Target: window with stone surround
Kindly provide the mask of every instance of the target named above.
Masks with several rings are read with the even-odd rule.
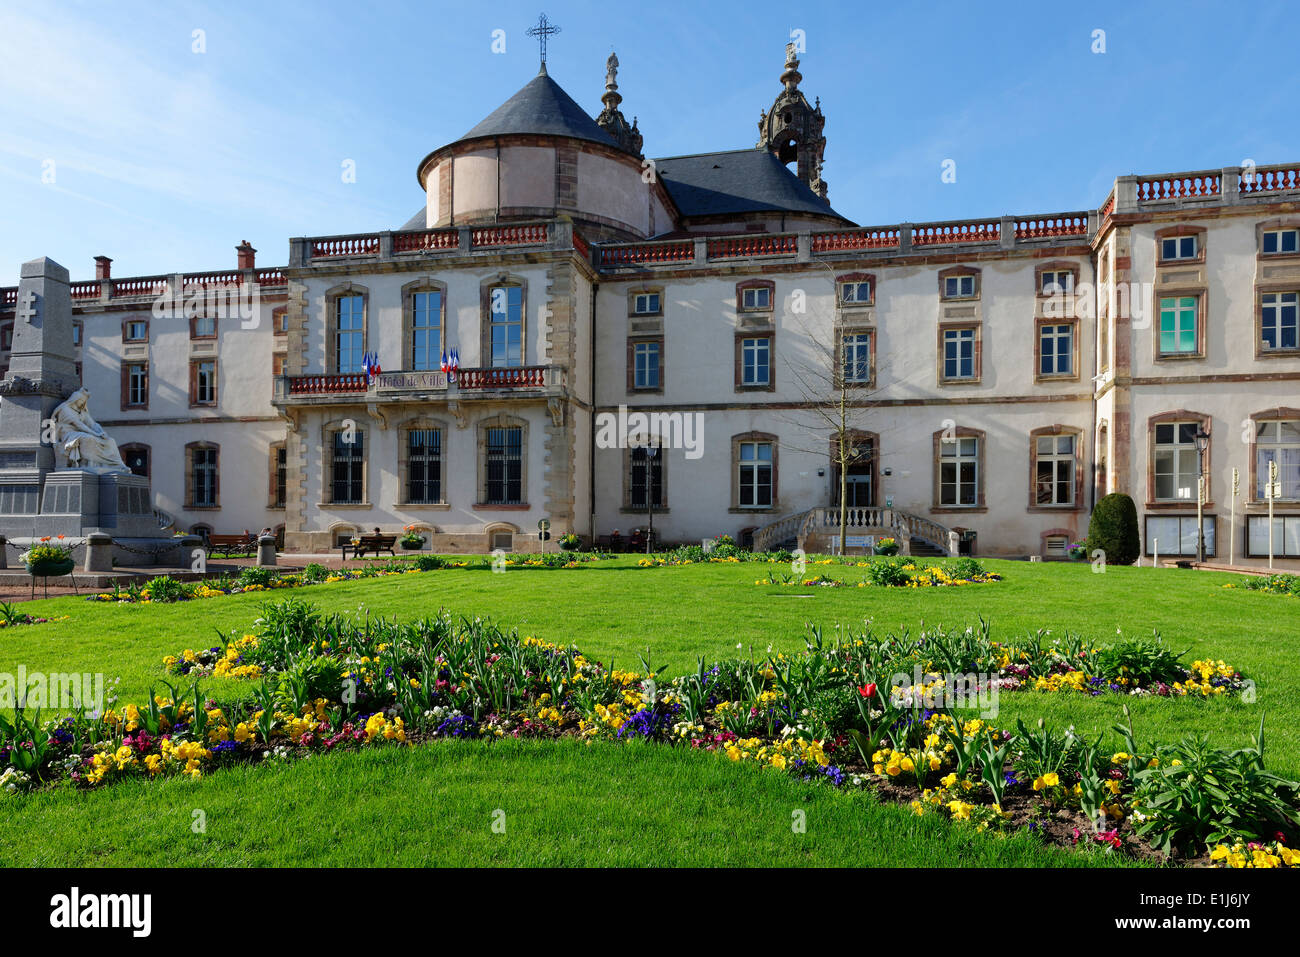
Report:
[[[482,288],[482,353],[485,365],[493,368],[516,367],[525,365],[526,285],[520,280],[504,279],[485,284]]]
[[[1261,231],[1260,242],[1260,255],[1300,255],[1300,227],[1294,227],[1266,229]]]
[[[736,283],[736,308],[739,313],[772,312],[774,308],[774,281],[755,279]]]
[[[332,374],[357,374],[361,372],[363,360],[368,347],[368,289],[347,281],[326,291],[325,296],[327,321],[326,336],[326,372]]]
[[[195,407],[200,406],[213,406],[217,404],[218,367],[216,358],[191,359],[190,366],[190,405]]]
[[[220,448],[218,444],[202,441],[188,443],[185,447],[186,461],[186,507],[192,509],[220,508],[219,469]]]
[[[849,273],[836,276],[840,307],[844,309],[852,309],[873,306],[875,302],[876,283],[874,274],[866,273]]]
[[[428,279],[423,279],[403,286],[403,342],[402,369],[414,371],[433,371],[441,368],[441,358],[445,344],[444,333],[446,309],[446,290],[444,284]]]
[[[633,317],[657,317],[663,315],[663,289],[655,287],[645,287],[628,291],[628,316]]]
[[[1181,410],[1152,417],[1149,421],[1150,460],[1148,493],[1150,503],[1170,505],[1195,505],[1197,498],[1198,472],[1198,451],[1195,438],[1199,430],[1209,432],[1210,418],[1197,413]],[[1209,479],[1211,472],[1209,460],[1210,453],[1207,448],[1204,473],[1206,480],[1206,500],[1210,500]]]
[[[1080,430],[1065,426],[1055,425],[1034,430],[1030,432],[1031,472],[1031,487],[1030,508],[1076,509],[1081,503],[1083,471],[1082,452],[1082,434]]]
[[[416,418],[403,423],[399,430],[400,451],[399,472],[401,486],[402,504],[415,505],[440,505],[445,503],[444,479],[444,442],[445,430],[442,423],[426,418]]]
[[[756,334],[747,332],[736,334],[735,379],[735,389],[740,390],[762,390],[771,391],[774,387],[772,368],[773,336],[769,334]]]
[[[1157,353],[1159,358],[1193,357],[1204,357],[1204,294],[1194,293],[1159,297],[1158,302],[1157,331]]]
[[[628,338],[627,355],[627,391],[663,392],[663,336],[642,337],[638,336]]]
[[[1066,321],[1036,321],[1035,359],[1036,363],[1035,380],[1056,379],[1078,379],[1078,341],[1077,336],[1078,320],[1071,319]]]
[[[939,327],[939,380],[941,384],[952,383],[977,384],[981,377],[982,352],[981,347],[981,325],[977,323],[941,323]]]
[[[122,362],[121,371],[121,409],[147,409],[149,404],[149,367],[147,362],[137,361]]]
[[[776,436],[768,433],[752,432],[733,436],[732,442],[733,472],[733,508],[741,510],[769,510],[777,507],[777,445]]]
[[[1270,462],[1276,462],[1280,495],[1277,500],[1291,502],[1300,501],[1300,409],[1278,409],[1252,417],[1254,436],[1250,488],[1251,502],[1265,504]]]
[[[147,342],[149,338],[149,320],[132,316],[122,321],[122,342],[127,343]]]
[[[665,485],[665,451],[661,448],[656,449],[656,455],[648,456],[645,445],[633,445],[626,450],[625,473],[627,480],[624,491],[624,510],[642,512],[648,511],[651,504],[656,511],[666,510]]]
[[[932,489],[934,510],[962,510],[979,509],[985,507],[984,482],[984,466],[985,432],[970,428],[956,426],[933,433],[934,476]]]
[[[955,266],[940,270],[938,276],[940,301],[971,300],[981,298],[981,272],[978,268],[963,266]]]
[[[209,316],[194,316],[189,319],[190,331],[190,339],[208,340],[217,338],[217,318]]]
[[[269,486],[268,507],[275,509],[285,508],[287,496],[287,446],[284,441],[271,443],[269,453]]]
[[[1182,265],[1190,263],[1201,263],[1205,261],[1206,247],[1205,238],[1207,230],[1203,227],[1185,224],[1156,229],[1155,236],[1158,265]]]
[[[875,368],[874,329],[849,328],[840,330],[840,365],[839,372],[843,386],[851,388],[873,387],[875,382]]]
[[[337,505],[362,505],[367,503],[367,431],[350,423],[338,422],[326,427],[325,486],[326,504]]]
[[[1300,291],[1270,291],[1260,293],[1258,326],[1260,350],[1266,353],[1294,353],[1300,350]]]
[[[521,424],[513,424],[502,416],[480,426],[481,457],[480,504],[491,506],[516,506],[524,504],[525,479],[525,427]]]

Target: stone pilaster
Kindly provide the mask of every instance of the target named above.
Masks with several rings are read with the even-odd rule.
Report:
[[[566,396],[549,399],[545,429],[545,457],[543,473],[545,485],[545,507],[552,524],[552,535],[557,538],[575,528],[575,457],[573,420],[575,409]],[[575,285],[572,265],[566,262],[555,262],[548,271],[549,280],[545,354],[548,364],[563,366],[571,377],[575,374],[576,343],[575,338]]]

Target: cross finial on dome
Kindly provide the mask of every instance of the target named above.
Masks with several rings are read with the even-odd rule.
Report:
[[[546,58],[547,40],[549,36],[561,32],[561,27],[550,23],[544,12],[539,15],[539,20],[536,26],[530,28],[526,31],[527,35],[538,38],[540,49],[541,72],[545,72],[546,64]]]

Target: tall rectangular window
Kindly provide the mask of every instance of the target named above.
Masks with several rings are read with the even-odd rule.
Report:
[[[287,447],[282,444],[274,447],[274,484],[273,507],[281,508],[285,506],[287,497]]]
[[[739,484],[739,495],[738,502],[741,507],[769,507],[772,503],[773,451],[771,443],[763,442],[740,442],[739,447],[738,480]]]
[[[441,481],[441,431],[437,429],[412,429],[407,434],[408,473],[407,484],[407,502],[414,504],[433,504],[442,502]]]
[[[1255,499],[1264,501],[1269,474],[1269,462],[1278,462],[1279,499],[1300,500],[1300,420],[1258,422],[1256,429],[1256,460],[1255,464],[1256,480]]]
[[[975,345],[975,332],[974,328],[944,329],[943,338],[944,353],[943,360],[944,378],[950,380],[975,378],[974,343]]]
[[[660,342],[636,342],[633,347],[633,356],[634,362],[633,377],[634,389],[658,389],[660,384]]]
[[[426,371],[440,368],[442,347],[441,336],[442,295],[440,291],[415,292],[412,296],[412,336],[411,353],[413,370]]]
[[[1198,452],[1196,446],[1196,436],[1199,426],[1196,422],[1156,424],[1155,429],[1154,464],[1155,498],[1160,501],[1182,501],[1195,502],[1198,476]]]
[[[522,286],[500,286],[490,289],[490,363],[492,367],[516,367],[523,365],[522,333],[523,313]]]
[[[1298,310],[1300,310],[1300,294],[1294,292],[1264,293],[1261,298],[1261,335],[1264,348],[1268,350],[1294,350],[1300,347],[1300,338],[1298,338]]]
[[[871,337],[869,333],[847,333],[842,336],[842,351],[843,377],[846,384],[862,385],[871,383],[871,360],[870,349]]]
[[[1160,330],[1159,351],[1163,354],[1173,355],[1182,354],[1196,354],[1198,350],[1197,322],[1198,300],[1196,296],[1181,296],[1160,298]]]
[[[946,506],[974,506],[978,504],[978,437],[959,437],[940,441],[940,504]]]
[[[764,386],[770,383],[770,337],[761,337],[743,338],[741,344],[741,386]]]
[[[193,505],[197,507],[216,507],[217,501],[218,452],[213,448],[194,448],[192,452],[192,477]]]
[[[335,321],[336,367],[334,371],[340,374],[355,374],[361,372],[364,355],[364,318],[365,298],[359,295],[340,296],[335,302]]]
[[[333,433],[331,486],[332,490],[331,501],[336,504],[362,504],[365,499],[364,487],[365,435],[363,430],[340,430]]]
[[[660,449],[655,456],[648,456],[645,447],[634,447],[630,452],[630,507],[637,509],[648,509],[648,501],[655,509],[662,508],[662,483],[663,453]]]
[[[216,360],[212,359],[194,360],[192,364],[193,388],[192,403],[196,405],[211,405],[216,403],[217,385]]]
[[[485,466],[486,470],[486,504],[523,504],[522,490],[523,461],[522,456],[522,429],[518,427],[492,427],[487,429]]]
[[[127,406],[142,407],[148,405],[148,368],[146,363],[133,363],[128,366],[127,373]]]
[[[1035,470],[1036,482],[1035,505],[1075,505],[1075,491],[1076,439],[1074,435],[1037,436]]]
[[[1039,327],[1040,363],[1040,375],[1049,376],[1068,376],[1073,374],[1074,324],[1044,324]]]

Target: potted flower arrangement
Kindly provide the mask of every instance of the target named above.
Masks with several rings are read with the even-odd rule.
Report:
[[[1088,554],[1088,545],[1086,541],[1072,542],[1068,547],[1067,552],[1070,559],[1074,561],[1086,561]]]
[[[63,535],[59,535],[56,542],[47,536],[41,539],[40,543],[29,549],[20,556],[20,560],[25,564],[29,574],[34,577],[56,577],[70,574],[75,569],[75,562],[70,547],[62,544]]]
[[[582,542],[581,538],[577,533],[571,532],[559,538],[559,544],[562,549],[568,551],[576,551],[580,549]]]
[[[898,554],[899,546],[896,539],[889,537],[885,537],[878,540],[873,547],[873,554],[880,556],[892,556]]]
[[[400,546],[405,550],[419,550],[423,548],[425,543],[424,539],[414,524],[403,528],[404,533],[399,540]]]

